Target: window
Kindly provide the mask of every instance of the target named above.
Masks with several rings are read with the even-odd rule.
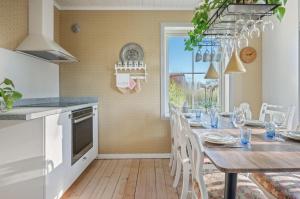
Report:
[[[162,71],[161,72],[161,114],[162,118],[167,118],[169,114],[168,103],[171,102],[179,106],[186,104],[191,108],[204,108],[209,102],[219,106],[224,109],[224,96],[223,92],[224,88],[224,78],[222,74],[222,64],[215,63],[215,67],[219,73],[220,78],[217,80],[209,80],[204,78],[209,66],[210,62],[196,62],[195,58],[197,51],[185,51],[185,39],[187,39],[187,33],[192,28],[188,25],[167,25],[163,24],[161,36],[162,36],[161,53],[162,51],[161,67]],[[205,51],[210,53],[213,49],[217,53],[218,48],[203,47],[201,50],[203,56]]]

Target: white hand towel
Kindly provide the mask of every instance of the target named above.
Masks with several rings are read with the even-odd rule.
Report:
[[[130,83],[130,74],[124,73],[120,74],[117,74],[116,77],[116,86],[120,88],[128,88]]]

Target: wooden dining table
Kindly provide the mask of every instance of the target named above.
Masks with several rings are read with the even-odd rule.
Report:
[[[300,172],[300,142],[295,141],[282,137],[279,139],[270,139],[265,136],[265,129],[252,128],[251,145],[242,145],[239,143],[236,144],[241,146],[234,147],[230,146],[215,145],[207,143],[203,143],[205,154],[219,170],[225,173],[225,184],[224,199],[236,199],[236,193],[238,173],[275,172]],[[214,129],[192,128],[193,132],[201,137],[204,134],[217,131],[223,133],[229,134],[239,138],[240,134],[239,129],[231,128],[222,128]]]

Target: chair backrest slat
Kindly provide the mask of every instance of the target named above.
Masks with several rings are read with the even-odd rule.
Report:
[[[293,123],[295,111],[295,106],[283,107],[285,106],[266,104],[268,103],[263,103],[261,109],[259,119],[260,121],[265,122],[271,121],[273,117],[279,116],[284,118],[283,127],[284,125],[287,130],[291,130],[293,127]]]
[[[187,120],[183,117],[181,117],[183,129],[183,131],[186,136],[185,135],[186,141],[186,146],[188,153],[189,159],[191,164],[191,168],[193,181],[196,181],[199,187],[201,194],[201,198],[204,199],[208,199],[208,195],[204,179],[204,166],[203,168],[204,162],[204,148],[202,144],[201,137],[200,137],[192,131],[189,125]]]

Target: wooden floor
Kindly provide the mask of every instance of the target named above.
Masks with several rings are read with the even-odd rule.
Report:
[[[63,199],[177,199],[180,192],[180,186],[176,189],[172,188],[173,179],[170,175],[170,168],[168,167],[169,159],[132,159],[128,160],[95,160],[63,196]]]

